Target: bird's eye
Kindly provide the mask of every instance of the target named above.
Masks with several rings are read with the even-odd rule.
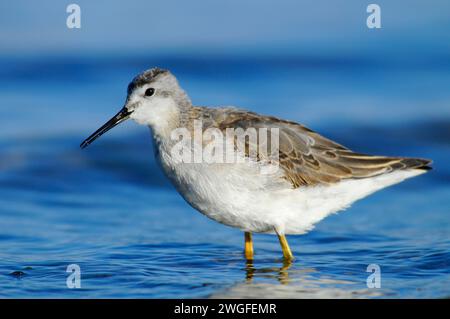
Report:
[[[145,96],[152,96],[154,94],[155,90],[154,88],[148,88],[145,92]]]

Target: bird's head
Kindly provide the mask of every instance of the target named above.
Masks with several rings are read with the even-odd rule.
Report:
[[[112,118],[85,140],[80,146],[84,148],[90,144],[96,139],[120,123],[130,118],[134,120],[139,124],[150,126],[155,131],[160,133],[172,127],[178,119],[181,111],[192,106],[189,98],[179,85],[177,79],[167,70],[157,68],[153,68],[145,71],[135,77],[128,86],[126,102],[122,109]]]

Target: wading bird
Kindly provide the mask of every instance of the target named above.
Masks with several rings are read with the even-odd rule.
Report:
[[[297,123],[230,107],[216,108],[193,106],[188,96],[179,85],[176,78],[167,70],[154,68],[137,75],[129,85],[125,105],[118,113],[83,142],[80,147],[85,148],[97,138],[118,124],[128,119],[133,119],[138,123],[150,127],[155,147],[155,155],[166,175],[186,201],[201,213],[220,223],[240,229],[245,232],[245,255],[248,260],[253,259],[252,233],[272,233],[278,236],[285,260],[292,260],[293,256],[286,239],[285,234],[304,234],[313,228],[315,224],[327,216],[350,206],[353,202],[381,189],[430,170],[430,160],[416,158],[373,156],[355,152]],[[232,163],[180,162],[174,155],[172,149],[177,142],[172,135],[173,130],[183,128],[189,132],[194,131],[194,121],[201,121],[204,130],[212,128],[222,131],[231,128],[277,129],[279,133],[270,137],[278,139],[275,161],[266,154],[258,153],[249,161]],[[238,156],[249,157],[245,148]],[[261,168],[276,168],[262,173]],[[251,146],[252,142],[246,142],[246,146]]]

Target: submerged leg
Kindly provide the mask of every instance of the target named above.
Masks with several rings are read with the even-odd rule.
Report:
[[[285,235],[281,235],[277,233],[278,237],[283,253],[283,255],[286,260],[290,261],[294,259],[294,257],[291,251],[286,238]]]
[[[245,256],[247,260],[253,260],[253,249],[252,234],[249,232],[245,232],[245,251],[244,249]]]
[[[253,260],[246,259],[246,268],[245,266],[246,273],[246,282],[250,283],[253,280],[254,274],[256,270],[254,267],[253,262]]]
[[[288,284],[290,281],[288,270],[292,265],[292,260],[290,259],[285,259],[283,262],[283,266],[280,268],[279,273],[278,279],[281,284]]]

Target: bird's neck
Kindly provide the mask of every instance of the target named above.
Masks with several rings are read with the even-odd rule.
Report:
[[[192,108],[192,105],[188,102],[176,105],[175,103],[172,108],[168,105],[164,109],[165,111],[158,114],[158,116],[153,117],[151,123],[148,123],[152,131],[153,135],[156,140],[164,143],[169,144],[176,134],[176,130],[187,126],[186,118],[188,118]]]

